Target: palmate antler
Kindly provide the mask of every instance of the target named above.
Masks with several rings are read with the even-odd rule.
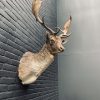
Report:
[[[71,23],[72,19],[71,15],[70,18],[66,21],[64,25],[63,30],[58,27],[57,28],[62,32],[59,36],[61,37],[63,44],[67,42],[67,36],[68,38],[71,34],[72,33],[68,34],[68,33]]]
[[[45,26],[44,20],[44,16],[42,19],[41,16],[39,14],[41,6],[42,1],[40,0],[34,0],[32,6],[32,12],[36,19],[36,21],[37,21],[45,28],[52,34],[54,34],[56,32],[54,31],[46,25]]]

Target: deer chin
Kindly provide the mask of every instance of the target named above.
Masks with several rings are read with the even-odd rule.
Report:
[[[53,54],[55,54],[63,52],[64,51],[58,50],[56,51],[54,51]]]

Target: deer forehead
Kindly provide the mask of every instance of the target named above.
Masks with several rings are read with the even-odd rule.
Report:
[[[61,39],[59,36],[52,35],[51,34],[50,39],[57,41],[60,41]]]

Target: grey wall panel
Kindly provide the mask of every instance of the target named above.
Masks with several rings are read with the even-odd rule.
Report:
[[[23,86],[17,76],[17,70],[21,56],[27,51],[36,52],[40,50],[43,45],[45,41],[44,33],[45,31],[36,21],[33,15],[32,14],[31,8],[32,6],[32,0],[0,0],[0,100],[58,100],[58,80],[57,75],[58,71],[57,64],[57,59],[55,59],[55,62],[51,65],[49,67],[39,78],[36,82],[32,84],[27,86]],[[45,21],[51,28],[55,27],[57,23],[56,18],[56,0],[43,0],[43,5],[41,11],[41,15],[45,16]]]
[[[71,31],[72,35],[70,36],[69,41],[66,45],[66,51],[62,54],[60,54],[59,61],[59,84],[60,100],[100,100],[100,57],[100,4],[99,6],[100,2],[99,0],[58,0],[58,15],[57,13],[58,21],[58,25],[63,25],[63,24],[66,19],[71,14],[73,19],[72,22]]]

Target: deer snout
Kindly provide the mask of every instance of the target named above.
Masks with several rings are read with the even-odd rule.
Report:
[[[64,51],[64,47],[63,46],[59,48],[59,51],[63,52]]]

